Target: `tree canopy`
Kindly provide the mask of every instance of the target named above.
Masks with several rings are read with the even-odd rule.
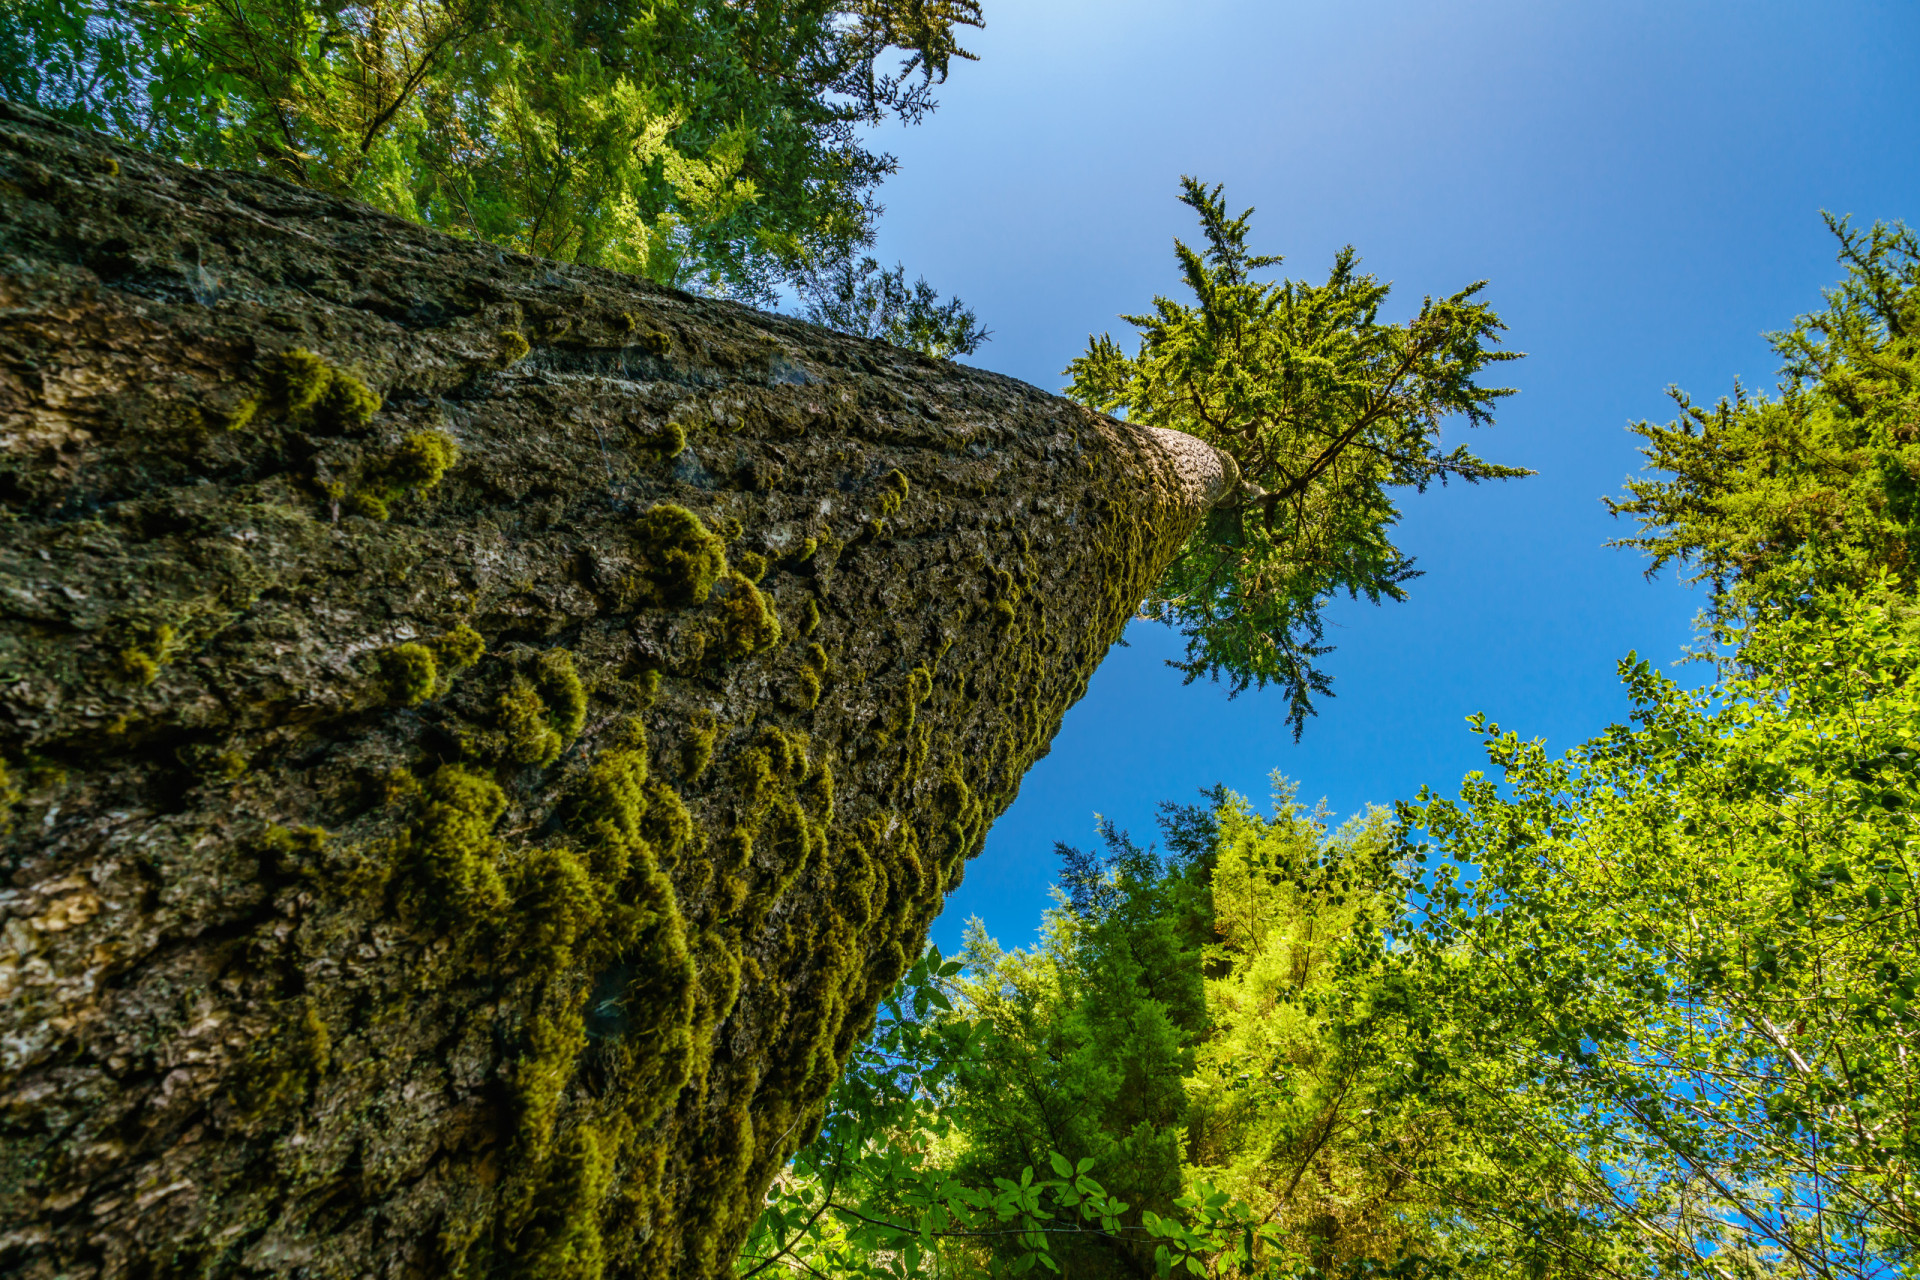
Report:
[[[1641,530],[1618,543],[1650,553],[1649,575],[1671,562],[1712,587],[1717,607],[1729,617],[1751,599],[1786,600],[1828,587],[1860,588],[1887,572],[1907,591],[1920,576],[1920,305],[1920,238],[1902,224],[1877,224],[1863,232],[1829,215],[1847,277],[1826,293],[1825,306],[1769,337],[1782,362],[1776,396],[1765,396],[1738,385],[1710,409],[1675,388],[1680,417],[1664,426],[1642,421],[1633,428],[1646,442],[1643,453],[1660,474],[1629,481],[1627,496],[1608,500],[1615,514],[1636,517]]]
[[[990,336],[966,304],[859,253],[873,238],[876,188],[895,163],[863,142],[862,126],[923,117],[982,12],[978,0],[439,0],[329,4],[311,0],[27,0],[0,13],[0,93],[194,164],[255,169],[523,253],[647,274],[657,281],[769,303],[793,285],[811,321],[943,358],[971,354]],[[1220,192],[1187,178],[1183,198],[1200,216],[1207,248],[1176,247],[1195,305],[1156,298],[1134,357],[1103,335],[1069,368],[1069,394],[1100,409],[1193,433],[1234,455],[1248,483],[1240,502],[1217,512],[1143,606],[1188,634],[1187,676],[1228,676],[1234,689],[1281,684],[1296,735],[1328,684],[1321,610],[1333,593],[1399,600],[1415,564],[1391,539],[1394,488],[1525,475],[1439,441],[1445,418],[1483,426],[1506,390],[1477,381],[1487,365],[1516,355],[1494,349],[1503,326],[1473,284],[1396,325],[1379,317],[1390,290],[1344,249],[1323,284],[1253,278],[1281,260],[1250,252],[1248,214],[1230,218]]]
[[[869,256],[856,263],[849,257],[806,272],[799,285],[807,320],[854,336],[876,338],[938,358],[973,354],[991,335],[979,325],[976,314],[956,296],[944,302],[923,277],[908,287],[903,265],[887,270]]]
[[[742,1259],[744,1275],[774,1267],[826,1275],[1002,1275],[1039,1267],[1078,1277],[1125,1277],[1234,1267],[1256,1276],[1331,1274],[1428,1256],[1447,1208],[1385,1156],[1426,1157],[1451,1139],[1427,1117],[1376,1118],[1379,1066],[1329,1033],[1321,1005],[1359,978],[1343,961],[1356,935],[1395,917],[1405,880],[1397,874],[1384,811],[1331,831],[1280,782],[1271,816],[1224,790],[1197,806],[1162,806],[1167,856],[1104,824],[1098,854],[1061,846],[1062,889],[1034,950],[1001,950],[976,924],[958,961],[922,960],[887,1020],[841,1084],[824,1130],[776,1191]]]
[[[1194,1275],[1322,1276],[1875,1277],[1904,1273],[1920,1235],[1911,1171],[1920,1149],[1919,871],[1910,848],[1920,797],[1920,658],[1891,603],[1832,596],[1820,608],[1770,612],[1723,636],[1742,656],[1716,684],[1689,692],[1634,659],[1621,664],[1635,716],[1560,757],[1480,721],[1497,777],[1470,776],[1457,800],[1433,793],[1330,831],[1283,787],[1270,817],[1223,791],[1202,807],[1169,807],[1167,859],[1108,829],[1105,857],[1064,850],[1063,890],[1034,951],[1001,951],[976,928],[959,963],[923,962],[903,1007],[837,1095],[825,1138],[805,1152],[774,1197],[742,1265],[839,1275],[1001,1275],[1039,1266],[1073,1276]],[[895,1085],[883,1098],[871,1085],[876,1061]]]
[[[1514,391],[1477,381],[1489,365],[1521,357],[1495,348],[1504,326],[1480,296],[1484,280],[1443,298],[1425,298],[1416,316],[1401,324],[1381,319],[1391,286],[1362,271],[1352,247],[1340,251],[1324,283],[1254,278],[1283,259],[1250,252],[1250,210],[1230,217],[1221,190],[1187,177],[1181,198],[1200,218],[1205,250],[1175,242],[1191,304],[1156,296],[1150,313],[1122,317],[1141,331],[1138,351],[1130,357],[1106,334],[1069,365],[1067,394],[1098,409],[1193,434],[1234,455],[1249,486],[1240,502],[1224,507],[1193,540],[1143,608],[1146,616],[1171,623],[1187,635],[1187,678],[1228,676],[1234,691],[1276,683],[1288,692],[1295,735],[1330,683],[1315,662],[1325,654],[1321,609],[1334,593],[1399,600],[1416,566],[1389,536],[1399,514],[1389,490],[1524,476],[1527,470],[1483,461],[1462,444],[1442,446],[1442,423],[1455,417],[1470,426],[1490,425],[1495,404]]]
[[[1725,640],[1738,645],[1739,666],[1705,690],[1686,691],[1633,659],[1622,665],[1635,717],[1556,760],[1538,745],[1479,722],[1500,781],[1471,776],[1457,801],[1425,794],[1402,815],[1417,857],[1443,856],[1419,887],[1426,910],[1400,928],[1383,956],[1390,977],[1368,1011],[1365,1038],[1399,1057],[1393,1094],[1450,1115],[1502,1169],[1534,1172],[1498,1206],[1551,1257],[1582,1271],[1868,1278],[1910,1265],[1920,1225],[1911,1172],[1920,1147],[1916,1068],[1920,866],[1913,853],[1920,654],[1903,638],[1890,602],[1830,596],[1800,612],[1765,610]]]
[[[28,0],[0,11],[0,94],[196,165],[259,169],[294,182],[362,199],[393,213],[531,254],[643,272],[664,283],[702,286],[769,301],[773,283],[806,266],[844,259],[872,237],[873,191],[895,162],[861,142],[860,127],[889,118],[915,120],[934,107],[931,91],[966,52],[957,32],[982,23],[977,0],[616,0],[588,5],[569,0],[360,0],[346,5],[305,0]]]

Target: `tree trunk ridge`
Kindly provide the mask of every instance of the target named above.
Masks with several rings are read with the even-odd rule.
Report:
[[[724,1273],[772,1175],[818,1121],[829,1086],[954,884],[1134,609],[1207,509],[1240,483],[1232,461],[1196,440],[1107,419],[1013,380],[613,274],[506,254],[262,177],[190,170],[0,103],[0,914],[0,1272],[21,1277],[712,1276]]]

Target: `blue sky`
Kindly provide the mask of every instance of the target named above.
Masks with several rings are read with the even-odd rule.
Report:
[[[1255,206],[1254,247],[1286,255],[1286,274],[1320,276],[1341,244],[1353,243],[1402,309],[1481,277],[1525,359],[1497,370],[1522,391],[1475,441],[1485,456],[1539,470],[1534,479],[1406,496],[1399,539],[1426,571],[1404,605],[1339,604],[1330,614],[1336,694],[1294,745],[1281,699],[1181,681],[1162,661],[1178,648],[1170,632],[1136,625],[1104,664],[936,924],[933,939],[950,952],[972,914],[1006,945],[1029,942],[1056,873],[1053,841],[1091,842],[1095,812],[1148,836],[1156,803],[1219,781],[1261,799],[1276,768],[1341,814],[1457,781],[1481,761],[1463,718],[1475,711],[1564,749],[1623,714],[1614,663],[1631,650],[1667,665],[1688,640],[1700,598],[1669,580],[1648,584],[1637,555],[1602,545],[1622,532],[1598,501],[1639,467],[1627,423],[1670,416],[1663,389],[1672,383],[1714,398],[1740,379],[1770,388],[1774,366],[1761,334],[1812,308],[1839,272],[1818,211],[1920,221],[1920,6],[1904,3],[1306,3],[1248,0],[986,0],[987,29],[966,42],[982,60],[956,65],[938,113],[919,127],[880,134],[902,168],[886,185],[879,255],[966,299],[995,335],[974,362],[1054,390],[1091,331],[1129,332],[1115,317],[1178,287],[1170,242],[1195,233],[1175,191],[1182,172],[1225,184],[1233,207]]]

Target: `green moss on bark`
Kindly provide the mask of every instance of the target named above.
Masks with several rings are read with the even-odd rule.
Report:
[[[434,651],[424,644],[405,643],[391,648],[380,654],[381,673],[386,685],[389,701],[398,706],[416,706],[433,697],[440,686],[440,675]]]
[[[330,1039],[327,1027],[311,1001],[300,1001],[276,1024],[264,1031],[247,1049],[234,1093],[234,1106],[247,1121],[255,1122],[295,1109],[304,1103],[312,1087],[324,1076],[330,1064]]]
[[[670,503],[652,507],[637,523],[634,536],[643,597],[670,606],[705,604],[717,580],[728,571],[724,542],[687,509]]]
[[[535,665],[540,694],[550,714],[553,725],[563,742],[571,742],[580,732],[584,724],[587,708],[587,695],[571,653],[564,649],[553,649],[542,654]]]
[[[749,550],[740,552],[732,556],[733,567],[750,582],[757,584],[764,578],[769,566],[766,558],[758,553]]]
[[[14,808],[23,799],[23,792],[12,768],[4,758],[0,758],[0,838],[10,833],[14,825]]]
[[[505,793],[491,778],[460,765],[444,765],[431,776],[419,799],[420,817],[395,845],[381,850],[401,879],[401,899],[406,913],[418,918],[464,925],[493,918],[507,900],[506,887],[499,869],[505,850],[493,836],[493,828],[508,808]]]
[[[324,430],[339,431],[366,426],[381,407],[381,399],[356,375],[301,347],[284,352],[268,369],[268,382],[278,407],[289,413],[305,415]]]
[[[782,628],[772,603],[749,578],[735,571],[722,580],[727,589],[719,604],[721,653],[728,659],[743,659],[773,648],[782,640]]]
[[[451,437],[441,430],[416,431],[408,435],[390,457],[384,469],[384,479],[401,489],[425,490],[436,487],[450,468],[457,462],[459,454],[457,446]]]
[[[517,330],[500,330],[495,337],[499,362],[503,367],[512,365],[525,358],[531,352],[531,346],[525,335]]]

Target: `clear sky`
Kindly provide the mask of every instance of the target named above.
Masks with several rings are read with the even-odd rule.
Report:
[[[1219,782],[1263,800],[1275,768],[1341,815],[1434,785],[1450,789],[1481,759],[1463,718],[1475,711],[1564,749],[1623,714],[1614,663],[1631,650],[1667,665],[1688,640],[1700,598],[1669,580],[1648,584],[1637,554],[1603,547],[1621,532],[1599,502],[1639,466],[1627,423],[1668,417],[1667,385],[1714,398],[1739,379],[1771,388],[1774,365],[1761,334],[1812,308],[1839,272],[1818,211],[1920,222],[1920,7],[1910,2],[1393,3],[1364,0],[986,0],[987,29],[966,42],[982,60],[956,65],[935,117],[878,139],[903,162],[886,187],[879,254],[969,302],[995,336],[973,361],[1052,390],[1090,332],[1131,333],[1116,317],[1178,287],[1170,242],[1195,231],[1175,192],[1182,172],[1225,184],[1234,209],[1255,205],[1254,248],[1286,255],[1285,273],[1318,277],[1345,242],[1395,288],[1396,315],[1481,277],[1525,359],[1496,369],[1522,391],[1475,441],[1484,456],[1537,469],[1536,479],[1406,495],[1399,539],[1426,571],[1404,605],[1338,605],[1329,632],[1337,694],[1294,745],[1279,698],[1182,683],[1161,661],[1178,647],[1170,632],[1136,624],[1107,660],[950,901],[933,939],[951,952],[970,914],[1007,945],[1029,943],[1056,874],[1053,841],[1091,842],[1095,812],[1149,836],[1156,803]]]

